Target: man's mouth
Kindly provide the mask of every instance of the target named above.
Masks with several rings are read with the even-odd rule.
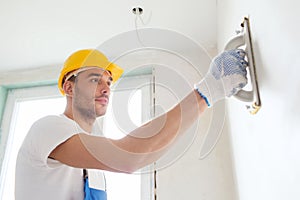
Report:
[[[105,105],[107,105],[109,101],[109,98],[106,96],[103,96],[95,98],[95,101],[98,103]]]

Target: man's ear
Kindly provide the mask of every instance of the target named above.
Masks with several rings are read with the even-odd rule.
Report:
[[[72,96],[73,94],[74,83],[70,81],[66,81],[63,85],[63,89],[65,93],[66,96]]]

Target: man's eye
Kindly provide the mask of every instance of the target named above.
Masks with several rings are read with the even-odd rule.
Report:
[[[90,82],[94,83],[98,83],[99,81],[99,79],[97,78],[95,78],[90,80],[92,81]]]

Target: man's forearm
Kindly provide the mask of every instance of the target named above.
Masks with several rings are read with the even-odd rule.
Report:
[[[197,92],[193,91],[180,102],[166,113],[154,119],[142,126],[136,129],[122,139],[116,140],[100,137],[82,135],[81,139],[83,144],[93,157],[106,166],[117,171],[126,172],[131,173],[154,162],[159,159],[180,136],[184,134],[189,127],[194,123],[199,116],[207,107],[207,105]]]
[[[165,148],[172,143],[173,140],[183,134],[195,121],[199,116],[207,107],[207,105],[197,92],[193,91],[174,107],[166,113],[163,114],[131,132],[128,136],[116,141],[116,144],[121,148],[129,152],[136,153],[148,153],[157,151]]]

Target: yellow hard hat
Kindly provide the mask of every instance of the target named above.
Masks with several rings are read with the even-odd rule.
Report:
[[[113,83],[117,81],[121,76],[123,72],[123,69],[117,65],[109,61],[104,54],[103,54],[99,51],[95,49],[83,49],[85,50],[80,50],[75,52],[69,56],[65,62],[60,74],[58,81],[58,86],[60,91],[63,95],[65,94],[63,88],[63,82],[65,77],[68,73],[81,68],[86,67],[98,67],[104,69],[108,71],[112,74],[113,82]]]

